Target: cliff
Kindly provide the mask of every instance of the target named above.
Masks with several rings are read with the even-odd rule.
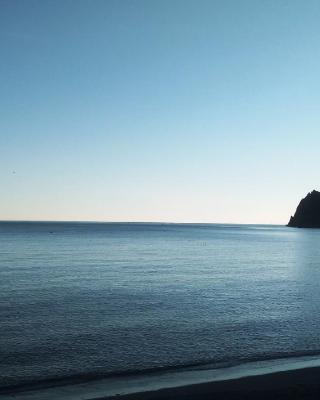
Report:
[[[313,190],[312,192],[308,193],[308,195],[300,201],[300,202],[293,217],[291,216],[290,220],[287,226],[291,227],[308,228],[320,228],[320,192]]]

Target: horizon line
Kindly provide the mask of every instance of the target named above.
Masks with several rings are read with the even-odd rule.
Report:
[[[124,221],[116,220],[118,221],[96,220],[37,220],[21,219],[23,220],[15,219],[0,219],[0,223],[7,222],[35,223],[90,223],[113,224],[163,224],[182,224],[205,225],[203,224],[210,225],[258,225],[281,226],[286,226],[286,224],[264,223],[250,223],[228,222],[185,222],[187,221],[182,222],[162,221]]]

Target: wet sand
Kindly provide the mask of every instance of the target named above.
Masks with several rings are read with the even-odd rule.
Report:
[[[199,399],[208,400],[234,400],[238,399],[242,400],[265,399],[271,400],[278,399],[286,400],[293,399],[320,399],[320,367],[309,368],[248,377],[217,382],[198,384],[176,388],[164,389],[156,391],[104,398],[98,399],[127,400],[149,400],[153,399],[170,400],[195,400]]]
[[[103,386],[99,388],[97,383],[72,385],[61,387],[53,387],[45,389],[20,391],[0,394],[0,400],[8,400],[12,399],[19,400],[91,400],[149,400],[153,399],[166,400],[234,400],[238,399],[242,400],[265,399],[271,400],[280,399],[284,400],[295,399],[320,399],[320,367],[311,367],[244,377],[182,386],[145,391],[139,391],[129,394],[105,395],[108,391],[108,384],[100,382]]]

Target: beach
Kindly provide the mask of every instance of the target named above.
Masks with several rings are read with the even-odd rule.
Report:
[[[263,399],[319,399],[320,393],[320,368],[309,368],[297,370],[288,371],[256,376],[247,377],[236,379],[168,389],[151,392],[133,394],[124,396],[117,396],[104,398],[110,400],[120,399],[127,400],[149,400],[153,399],[180,400],[187,400],[200,399],[207,400],[212,399],[216,400]]]
[[[63,394],[58,390],[52,390],[51,395],[47,395],[41,391],[36,394],[35,392],[25,392],[0,395],[0,399],[5,400],[13,399],[20,400],[59,400],[114,400],[118,399],[127,400],[150,400],[154,399],[165,400],[187,400],[200,399],[207,400],[212,399],[227,400],[244,399],[248,400],[255,399],[318,399],[320,394],[320,367],[310,368],[242,378],[223,381],[213,382],[160,390],[154,391],[142,392],[124,395],[89,397],[84,393],[80,394],[72,394],[67,391]]]
[[[206,399],[303,399],[314,399],[319,398],[320,390],[320,360],[315,357],[304,358],[271,360],[263,362],[250,363],[232,367],[215,370],[194,370],[179,372],[168,372],[160,374],[152,374],[140,376],[130,376],[92,380],[88,381],[63,383],[55,382],[12,390],[2,391],[0,395],[1,400],[98,400],[113,400],[117,399],[130,400],[175,399],[179,400]]]

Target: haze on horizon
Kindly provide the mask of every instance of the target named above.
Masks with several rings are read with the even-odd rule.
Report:
[[[318,161],[320,114],[320,2],[313,0],[241,1],[179,0],[101,1],[41,0],[36,1],[0,0],[1,91],[0,100],[0,178],[1,183],[0,220],[67,220],[272,223],[287,224],[299,200],[313,189],[319,189]]]

